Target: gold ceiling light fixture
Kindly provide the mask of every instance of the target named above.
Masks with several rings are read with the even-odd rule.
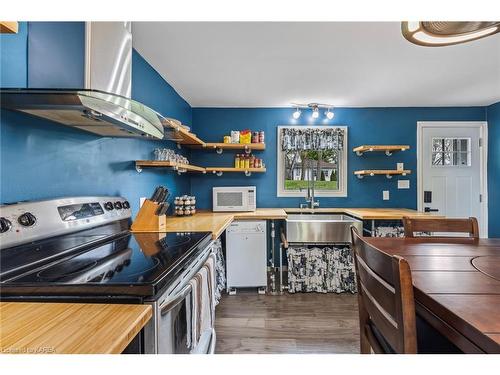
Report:
[[[402,34],[407,40],[417,45],[433,47],[453,45],[468,42],[489,36],[500,32],[500,21],[432,21],[415,22],[409,21],[405,21],[401,23]]]

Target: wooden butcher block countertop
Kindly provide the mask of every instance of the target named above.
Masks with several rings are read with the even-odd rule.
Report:
[[[401,208],[317,208],[313,209],[305,208],[285,208],[286,213],[344,213],[362,220],[401,220],[404,216],[415,217],[422,217],[431,219],[438,218],[442,218],[445,216],[441,216],[422,212],[411,209]]]
[[[153,309],[148,305],[110,304],[57,303],[0,302],[0,354],[102,354],[121,353],[151,318]]]
[[[166,222],[166,232],[211,232],[213,240],[218,238],[234,220],[277,220],[286,219],[287,215],[283,209],[279,208],[261,208],[251,212],[222,212],[198,211],[195,215],[183,217],[168,216]]]
[[[432,215],[409,209],[366,208],[317,208],[313,209],[287,208],[283,209],[279,208],[260,208],[253,212],[223,212],[201,211],[192,216],[181,217],[173,216],[168,216],[166,222],[166,232],[211,232],[213,240],[218,238],[234,220],[282,220],[286,219],[288,213],[345,213],[362,220],[401,220],[404,216],[415,217],[438,218],[443,218],[443,216]]]

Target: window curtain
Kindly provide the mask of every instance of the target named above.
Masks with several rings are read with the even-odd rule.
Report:
[[[298,128],[285,128],[281,129],[281,145],[282,151],[290,151],[313,150],[317,151],[324,150],[342,150],[344,146],[344,129],[338,128],[325,127],[324,129],[312,128]]]

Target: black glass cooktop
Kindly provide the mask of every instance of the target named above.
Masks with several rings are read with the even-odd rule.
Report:
[[[2,295],[20,294],[55,295],[130,295],[153,296],[179,273],[192,257],[196,256],[211,240],[208,232],[191,233],[151,233],[131,234],[126,232],[111,240],[106,241],[99,237],[100,243],[80,251],[72,252],[63,258],[41,267],[35,267],[4,279],[0,285]],[[79,236],[63,236],[45,244],[47,250],[58,251],[67,244],[74,247],[75,242],[86,241],[81,231]],[[19,249],[19,253],[26,254],[25,247],[33,251],[34,243]],[[86,239],[95,242],[96,233]]]

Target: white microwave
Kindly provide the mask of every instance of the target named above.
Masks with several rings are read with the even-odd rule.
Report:
[[[256,211],[256,186],[244,186],[242,187],[213,187],[213,211],[219,212],[230,211]]]

